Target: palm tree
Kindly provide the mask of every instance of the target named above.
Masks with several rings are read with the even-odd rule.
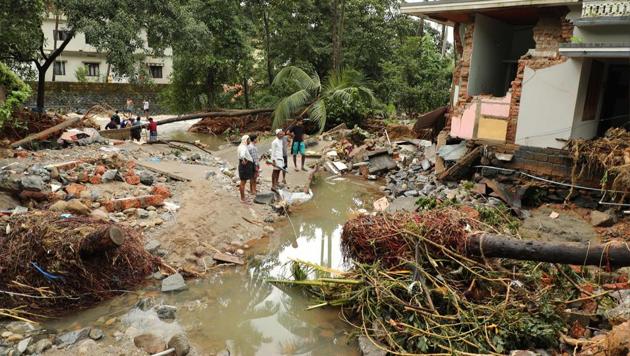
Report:
[[[321,131],[325,128],[327,116],[326,109],[326,103],[335,99],[350,100],[356,95],[370,106],[376,104],[376,99],[371,89],[366,86],[363,76],[355,70],[345,69],[339,72],[334,72],[326,78],[323,86],[317,73],[310,76],[300,68],[293,66],[289,66],[282,69],[273,80],[273,86],[283,84],[296,89],[293,93],[279,100],[273,113],[273,128],[282,127],[289,119],[295,116],[300,117],[307,115],[312,120],[317,122]]]

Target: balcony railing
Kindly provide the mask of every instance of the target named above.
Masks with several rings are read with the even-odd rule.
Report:
[[[582,18],[603,17],[617,17],[630,16],[630,0],[585,0],[582,5]]]

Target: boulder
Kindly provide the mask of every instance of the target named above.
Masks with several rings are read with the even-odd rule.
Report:
[[[596,227],[607,227],[611,226],[615,223],[616,217],[615,215],[608,212],[601,212],[596,210],[592,210],[590,216],[591,224]]]
[[[176,273],[162,280],[162,284],[161,289],[162,292],[173,292],[180,291],[188,289],[187,288],[185,281],[182,275],[178,273]]]
[[[190,346],[189,342],[187,338],[184,334],[176,334],[169,340],[168,344],[168,348],[175,348],[175,356],[183,356],[187,355],[190,351]]]
[[[156,307],[156,312],[159,318],[162,319],[170,320],[175,319],[176,315],[177,307],[169,305],[160,305]]]
[[[52,343],[47,337],[36,342],[35,344],[31,345],[32,349],[32,353],[39,354],[40,354],[47,350],[51,348],[53,344]]]
[[[23,177],[22,178],[20,182],[23,189],[31,191],[41,191],[45,190],[45,185],[44,181],[40,176],[34,175],[31,175]]]
[[[79,341],[88,338],[91,329],[88,327],[82,329],[65,333],[57,336],[55,340],[55,344],[60,348],[68,346],[74,344]]]
[[[78,199],[73,199],[69,201],[68,201],[66,205],[66,211],[67,211],[80,215],[90,215],[91,211],[90,208],[85,205]]]
[[[88,335],[90,339],[95,340],[99,340],[103,338],[104,336],[104,334],[102,330],[97,328],[94,328],[90,330],[89,335]]]
[[[157,336],[153,334],[147,333],[134,337],[134,345],[139,348],[150,354],[158,353],[164,351],[166,348],[165,342]]]

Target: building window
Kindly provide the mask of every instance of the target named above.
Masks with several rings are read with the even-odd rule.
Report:
[[[58,41],[64,41],[68,38],[70,37],[70,32],[66,30],[54,30],[54,38]]]
[[[92,77],[98,77],[99,75],[99,69],[100,63],[85,63],[86,71],[87,69],[87,74],[85,75]]]
[[[162,68],[164,68],[160,65],[154,65],[150,64],[149,67],[150,74],[152,78],[157,79],[163,78],[163,73]]]
[[[62,76],[66,75],[65,64],[67,62],[63,61],[55,61],[54,64],[54,74],[57,75]]]

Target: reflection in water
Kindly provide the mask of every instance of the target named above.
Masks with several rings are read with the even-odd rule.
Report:
[[[226,268],[202,280],[189,282],[189,290],[180,293],[164,295],[157,294],[165,303],[178,306],[177,321],[186,331],[191,341],[203,354],[217,352],[229,346],[233,355],[359,355],[356,346],[348,343],[346,336],[347,325],[339,319],[337,309],[327,307],[306,312],[307,307],[314,303],[298,290],[287,287],[281,290],[265,282],[267,278],[284,276],[284,266],[292,257],[340,269],[345,267],[340,248],[341,227],[351,210],[360,208],[372,201],[375,192],[353,180],[340,182],[319,182],[313,188],[315,195],[313,200],[296,209],[291,218],[295,229],[288,223],[280,229],[272,241],[258,251],[262,258],[252,259],[247,268]],[[77,321],[88,325],[101,316],[126,305],[128,311],[136,298],[122,297],[71,318],[64,319],[65,326]]]
[[[166,132],[163,136],[168,139],[178,140],[190,142],[199,141],[204,144],[207,145],[209,150],[219,150],[222,145],[230,144],[223,136],[219,136],[196,133],[185,132],[178,130],[179,131]]]

